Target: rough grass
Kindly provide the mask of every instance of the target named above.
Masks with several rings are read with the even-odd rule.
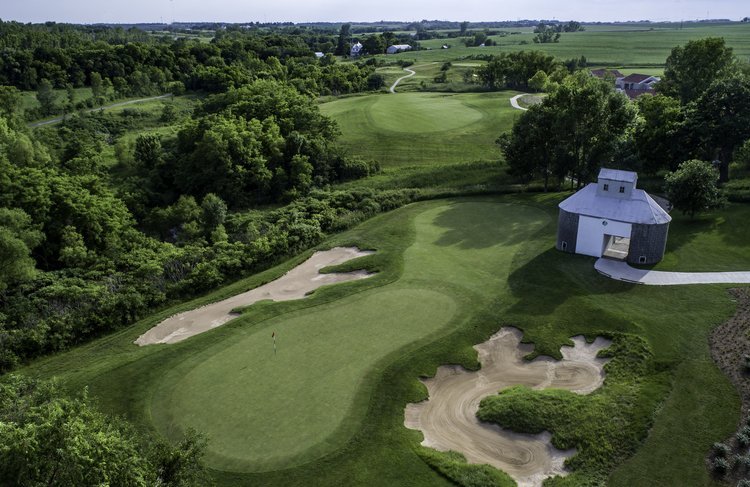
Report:
[[[417,378],[433,375],[439,365],[448,363],[477,368],[474,346],[506,324],[520,327],[539,353],[556,356],[570,336],[607,334],[629,346],[616,349],[604,386],[593,395],[581,398],[555,392],[511,391],[519,397],[517,415],[532,425],[543,422],[555,436],[580,446],[579,455],[571,461],[580,468],[570,476],[582,485],[600,484],[606,476],[608,485],[714,485],[703,463],[712,444],[728,436],[735,428],[739,414],[738,395],[710,359],[707,342],[708,330],[730,317],[734,307],[723,285],[652,288],[612,281],[593,271],[593,259],[554,251],[557,194],[455,199],[418,203],[375,218],[326,242],[326,246],[354,244],[379,251],[363,259],[364,267],[381,272],[371,279],[318,290],[308,300],[252,306],[242,319],[176,345],[137,348],[131,340],[167,315],[253,287],[298,264],[307,254],[203,298],[160,313],[121,332],[63,354],[38,361],[24,372],[44,377],[57,376],[74,391],[86,386],[106,411],[123,414],[146,432],[158,434],[153,422],[162,420],[152,412],[152,398],[164,393],[164,381],[186,361],[198,361],[212,350],[226,350],[246,337],[254,347],[253,336],[270,339],[270,323],[291,328],[304,313],[347,306],[369,294],[391,289],[424,289],[450,296],[458,305],[448,327],[381,357],[361,379],[344,425],[326,438],[332,446],[302,465],[254,474],[213,471],[219,485],[446,485],[463,480],[460,466],[448,465],[459,472],[449,475],[418,453],[421,433],[403,428],[404,404],[425,399],[426,390]],[[680,254],[679,268],[720,265],[750,268],[750,248],[743,251],[732,240],[748,241],[750,207],[735,205],[706,217],[700,235],[694,235],[680,217],[672,224],[669,254]],[[327,387],[327,380],[285,393],[286,413],[321,407],[311,389]],[[340,326],[326,353],[330,360],[357,339]],[[224,369],[224,379],[244,395],[257,385],[241,381],[246,371]],[[264,429],[248,433],[247,443],[269,441]],[[272,425],[283,431],[288,417],[268,418]],[[616,432],[607,423],[610,409],[620,420]],[[393,322],[409,328],[410,322],[399,318],[404,312],[391,314]],[[294,373],[317,377],[303,363]],[[269,396],[256,395],[246,404],[273,400]],[[646,364],[628,369],[616,367],[618,357],[622,364]],[[221,358],[213,358],[216,373],[222,369]],[[231,388],[218,384],[226,401]],[[536,409],[549,413],[545,419],[533,414]],[[222,424],[231,421],[218,415],[212,419]]]

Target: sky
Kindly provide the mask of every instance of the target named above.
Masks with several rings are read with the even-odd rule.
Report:
[[[343,1],[339,0],[126,0],[0,0],[0,19],[24,22],[40,22],[49,21],[79,23],[110,23],[214,21],[236,23],[255,21],[266,22],[301,22],[324,21],[329,22],[394,20],[409,21],[425,19],[434,20],[477,21],[529,19],[547,19],[593,21],[621,21],[634,20],[673,21],[718,18],[737,20],[750,15],[750,2],[746,0],[576,0],[416,0]]]

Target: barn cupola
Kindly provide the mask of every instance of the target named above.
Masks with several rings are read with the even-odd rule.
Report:
[[[635,172],[612,169],[602,168],[599,173],[597,187],[597,195],[601,196],[625,199],[630,199],[636,186],[637,180],[637,175]]]

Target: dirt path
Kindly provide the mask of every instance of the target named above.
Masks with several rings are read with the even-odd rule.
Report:
[[[113,104],[86,110],[86,113],[90,113],[102,110],[123,106],[145,102],[169,97],[173,96],[170,94],[166,94],[157,96],[115,103]],[[28,124],[28,127],[33,128],[46,125],[59,123],[63,120],[65,116],[62,116],[49,120],[38,122]]]
[[[411,77],[415,75],[417,73],[416,72],[408,68],[403,68],[405,72],[406,71],[410,73],[410,74],[401,77],[396,80],[390,88],[390,92],[392,93],[396,93],[395,89],[398,84],[403,80]]]
[[[611,341],[601,338],[588,345],[582,336],[573,337],[575,347],[561,347],[563,360],[556,361],[548,357],[540,357],[532,361],[524,361],[523,357],[533,350],[533,345],[521,344],[522,333],[519,329],[505,327],[484,343],[476,346],[482,368],[477,372],[468,371],[458,366],[441,366],[434,378],[423,380],[429,391],[429,400],[407,405],[405,412],[405,427],[422,431],[424,435],[423,445],[442,451],[454,450],[463,453],[470,463],[489,464],[510,474],[521,487],[540,486],[545,478],[565,474],[563,462],[574,454],[576,450],[560,451],[551,446],[549,432],[536,435],[518,434],[478,420],[476,416],[481,399],[512,385],[525,385],[535,389],[560,388],[583,394],[589,393],[601,386],[604,380],[603,367],[607,359],[596,358],[597,353],[610,345]]]
[[[671,272],[644,270],[631,267],[625,262],[601,258],[595,262],[595,269],[600,273],[610,278],[627,282],[650,285],[677,285],[700,284],[727,283],[731,284],[750,283],[750,271],[728,272]]]
[[[239,307],[248,306],[260,300],[286,301],[304,298],[307,294],[321,286],[366,278],[373,275],[364,271],[357,271],[346,273],[333,273],[321,274],[319,270],[326,267],[340,264],[359,257],[372,254],[370,251],[361,251],[355,248],[337,247],[326,251],[316,252],[307,260],[274,281],[233,297],[192,310],[175,315],[161,322],[139,337],[134,343],[142,346],[151,344],[162,343],[173,344],[222,325],[239,316],[231,311]]]

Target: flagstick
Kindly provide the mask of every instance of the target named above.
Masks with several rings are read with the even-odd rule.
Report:
[[[274,355],[276,355],[277,351],[276,346],[276,339],[275,332],[272,334],[273,342]]]

